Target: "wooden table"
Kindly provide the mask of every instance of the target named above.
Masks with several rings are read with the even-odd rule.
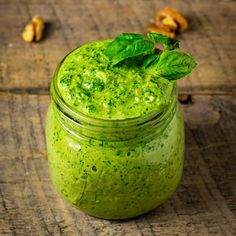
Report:
[[[107,235],[125,236],[178,235],[235,235],[236,225],[235,219],[236,209],[236,110],[235,45],[235,11],[236,5],[234,1],[203,1],[191,0],[185,1],[117,0],[113,1],[105,0],[63,1],[43,0],[0,0],[0,130],[1,134],[0,153],[0,235],[20,235],[24,236],[35,235],[82,235],[86,236]],[[191,28],[180,36],[181,46],[197,59],[198,67],[190,76],[179,82],[180,93],[188,97],[181,100],[186,124],[186,157],[182,181],[178,190],[165,204],[148,214],[129,221],[107,221],[91,217],[75,209],[61,199],[55,191],[49,178],[44,133],[45,116],[49,102],[49,86],[53,71],[64,55],[74,48],[88,41],[116,36],[120,32],[145,32],[147,24],[154,18],[155,11],[167,5],[177,7],[189,20]],[[21,38],[22,27],[36,14],[41,14],[47,23],[44,40],[39,43],[27,44]]]

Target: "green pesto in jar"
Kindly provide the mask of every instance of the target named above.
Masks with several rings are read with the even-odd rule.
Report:
[[[125,136],[120,142],[111,142],[103,137],[103,131],[96,133],[95,139],[83,129],[83,135],[87,137],[83,142],[65,129],[70,121],[65,121],[62,126],[59,117],[58,109],[53,100],[48,111],[46,126],[47,145],[51,178],[58,192],[69,202],[81,210],[91,215],[107,219],[123,219],[137,216],[153,209],[165,201],[175,190],[180,180],[182,174],[184,145],[184,129],[182,117],[178,107],[176,109],[171,120],[165,129],[153,138],[149,138],[145,142],[141,139],[125,141]],[[72,109],[94,119],[113,120],[126,120],[143,116],[155,111],[162,111],[169,103],[174,83],[163,78],[158,78],[153,75],[145,73],[145,70],[133,61],[125,62],[118,66],[110,67],[108,62],[102,53],[110,40],[103,40],[89,43],[71,52],[62,62],[53,81],[56,85],[58,93],[64,103]],[[156,128],[150,127],[149,133],[156,133]],[[119,131],[125,135],[127,127],[125,127]],[[128,135],[132,138],[132,130]]]

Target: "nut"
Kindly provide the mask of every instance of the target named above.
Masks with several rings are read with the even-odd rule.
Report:
[[[29,42],[35,41],[37,42],[41,40],[42,39],[44,26],[43,20],[41,16],[37,16],[33,17],[32,21],[26,25],[22,34],[22,39],[23,37],[24,41]]]
[[[175,28],[175,30],[178,30],[178,32],[182,32],[186,30],[188,27],[188,23],[187,21],[177,10],[170,7],[166,7],[160,11],[157,12],[156,17],[156,23],[160,22],[164,25],[169,26],[169,27],[174,29],[175,25],[174,24],[173,22],[175,22],[175,23],[178,27]],[[172,22],[171,20],[172,18]]]
[[[165,26],[171,31],[176,31],[178,27],[178,26],[174,19],[170,17],[167,17],[163,19],[161,23]]]
[[[173,32],[171,32],[162,27],[157,25],[153,23],[149,25],[147,29],[148,32],[152,32],[165,35],[172,39],[176,37],[175,33]]]
[[[40,41],[42,38],[43,34],[44,24],[41,16],[35,16],[32,20],[33,26],[34,24],[35,34],[35,41]]]
[[[23,40],[24,38],[24,41],[28,42],[32,42],[34,38],[34,25],[31,23],[30,23],[26,25],[22,34]]]
[[[161,22],[156,22],[158,23],[154,24],[158,26],[166,31],[170,32],[174,32],[175,34],[175,31],[171,29],[171,28],[166,25],[165,25]]]

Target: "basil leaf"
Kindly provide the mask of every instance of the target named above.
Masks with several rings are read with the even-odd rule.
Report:
[[[159,59],[158,62],[147,68],[148,71],[161,77],[165,78],[169,80],[177,80],[185,76],[191,72],[196,66],[197,64],[195,61],[191,56],[184,52],[177,50],[164,50],[161,54]]]
[[[174,39],[172,39],[164,35],[153,33],[148,33],[147,35],[148,39],[154,43],[155,44],[163,44],[164,48],[164,49],[168,49],[171,50],[179,48],[179,41]]]
[[[105,48],[104,54],[111,62],[113,66],[126,59],[138,56],[139,55],[143,55],[150,54],[154,52],[154,43],[145,37],[144,35],[132,33],[122,33],[111,42],[106,49]]]
[[[111,42],[105,50],[104,53],[105,57],[110,61],[113,66],[129,58],[128,64],[138,66],[143,66],[147,73],[168,79],[169,80],[177,80],[183,77],[191,72],[197,65],[193,58],[186,53],[178,50],[179,46],[179,41],[177,40],[171,39],[166,36],[154,33],[148,33],[147,37],[141,34],[129,33],[122,33]],[[163,44],[164,50],[160,53],[155,53],[155,44]]]
[[[146,55],[143,59],[143,66],[145,69],[155,63],[157,63],[160,57],[160,54],[148,54],[150,55]]]
[[[122,33],[115,38],[115,39],[120,38],[128,40],[131,39],[131,40],[138,39],[146,39],[146,38],[143,34],[133,33]]]

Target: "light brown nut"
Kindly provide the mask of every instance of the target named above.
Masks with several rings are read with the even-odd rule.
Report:
[[[44,27],[44,23],[43,20],[41,16],[35,16],[32,20],[33,26],[34,24],[35,36],[35,41],[40,41],[42,39]]]
[[[172,17],[167,17],[162,20],[162,24],[168,28],[172,31],[176,31],[178,27],[177,23],[175,21]]]
[[[173,19],[178,25],[178,31],[181,32],[185,31],[188,27],[188,23],[186,19],[180,14],[178,10],[175,9],[170,7],[165,7],[165,8],[157,12],[156,17],[156,22],[162,22],[164,25],[163,20],[168,17]]]
[[[160,27],[169,32],[176,32],[173,30],[169,27],[165,25],[161,22],[159,22],[155,23],[155,24]]]
[[[34,38],[34,25],[31,23],[30,23],[26,25],[22,34],[22,37],[24,41],[28,42],[32,42]]]
[[[147,29],[148,32],[152,32],[165,35],[171,38],[175,38],[176,36],[174,32],[171,32],[153,23],[149,25]]]

